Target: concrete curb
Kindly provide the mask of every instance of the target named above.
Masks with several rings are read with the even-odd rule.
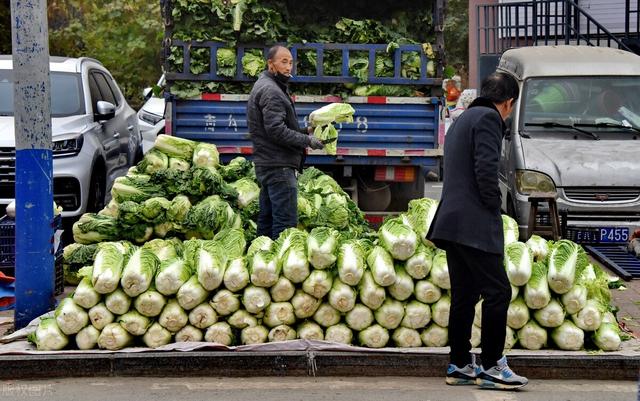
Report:
[[[224,377],[278,376],[394,376],[439,377],[444,375],[449,355],[437,354],[410,354],[343,352],[307,352],[303,351],[273,352],[213,352],[192,351],[188,352],[155,352],[133,353],[45,355],[0,355],[0,380],[41,379],[72,377],[144,376],[161,377],[217,376]],[[509,356],[509,364],[515,371],[532,379],[617,380],[638,380],[640,371],[640,358],[628,356],[589,355],[585,356],[515,356]]]

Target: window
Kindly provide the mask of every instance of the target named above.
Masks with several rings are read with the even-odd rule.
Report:
[[[105,76],[101,73],[97,72],[92,73],[96,81],[98,87],[102,96],[102,100],[109,102],[117,106],[117,103],[114,95],[110,88]]]

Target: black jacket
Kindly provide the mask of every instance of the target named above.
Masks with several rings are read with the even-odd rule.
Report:
[[[304,161],[304,153],[310,142],[310,138],[305,131],[301,130],[298,123],[294,105],[286,86],[275,80],[272,73],[265,71],[260,76],[252,88],[247,105],[247,112],[248,126],[250,138],[253,143],[253,160],[256,166],[273,167],[289,167],[300,169]]]
[[[504,242],[501,214],[501,194],[499,189],[498,178],[502,141],[505,125],[498,111],[492,102],[483,98],[477,98],[461,116],[453,124],[447,133],[444,149],[444,170],[442,198],[430,229],[428,237],[440,247],[446,249],[446,241],[453,242],[496,254],[503,254]]]

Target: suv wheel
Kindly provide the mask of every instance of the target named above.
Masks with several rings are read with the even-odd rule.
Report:
[[[89,189],[89,196],[87,206],[87,211],[90,212],[96,213],[104,208],[105,191],[106,183],[106,176],[103,168],[97,167],[93,171]]]

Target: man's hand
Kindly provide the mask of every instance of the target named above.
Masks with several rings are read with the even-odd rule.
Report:
[[[314,133],[315,129],[314,127],[309,126],[307,129],[307,134],[309,134],[310,135]]]
[[[309,147],[313,149],[319,150],[324,148],[324,144],[317,138],[313,136],[311,136],[310,139]]]

